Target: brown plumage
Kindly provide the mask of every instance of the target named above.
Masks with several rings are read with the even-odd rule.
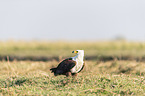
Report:
[[[67,58],[69,59],[66,59],[61,62],[60,63],[56,68],[53,68],[49,69],[53,72],[51,73],[54,73],[55,76],[60,75],[64,75],[69,76],[73,75],[71,76],[77,76],[77,73],[71,73],[71,69],[76,65],[76,61],[73,61],[72,58]],[[84,68],[84,64],[83,66],[79,72],[78,73]]]
[[[69,58],[66,59],[61,62],[60,63],[56,68],[52,68],[50,69],[55,76],[60,75],[72,76],[70,75],[75,76],[76,76],[78,72],[79,73],[84,67],[84,60],[83,62],[84,54],[84,50],[75,50],[77,51],[72,51],[72,53],[76,53],[76,56]]]

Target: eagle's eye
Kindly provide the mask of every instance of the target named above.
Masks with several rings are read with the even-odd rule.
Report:
[[[78,51],[72,51],[72,53],[78,53]]]

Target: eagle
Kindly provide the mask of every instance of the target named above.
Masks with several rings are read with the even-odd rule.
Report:
[[[55,76],[60,75],[66,75],[67,77],[70,76],[77,76],[77,72],[78,73],[83,69],[85,64],[84,63],[83,58],[84,60],[84,50],[75,50],[77,51],[72,51],[72,53],[76,53],[76,56],[72,57],[62,60],[56,68],[52,68],[50,69],[52,73],[54,73]]]

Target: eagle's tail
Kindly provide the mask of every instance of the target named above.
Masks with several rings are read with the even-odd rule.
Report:
[[[56,77],[57,75],[56,70],[58,69],[56,68],[52,68],[50,69],[52,74],[53,72]]]
[[[52,74],[53,72],[56,77],[58,75],[56,71],[58,69],[56,68],[52,68],[50,69]]]
[[[56,69],[58,68],[52,68],[50,69],[52,73],[56,73]]]

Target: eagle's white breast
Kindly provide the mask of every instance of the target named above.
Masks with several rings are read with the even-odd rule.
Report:
[[[76,61],[76,64],[71,70],[72,73],[76,73],[80,71],[82,69],[84,61],[83,62],[84,53],[80,54],[78,54],[74,57],[72,57],[72,60]]]

